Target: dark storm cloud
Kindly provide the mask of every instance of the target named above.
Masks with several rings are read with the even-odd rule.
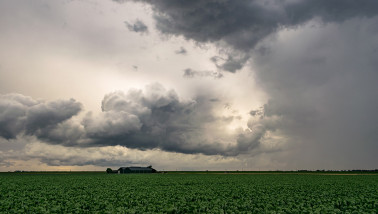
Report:
[[[189,154],[196,154],[234,156],[251,151],[259,147],[261,139],[269,128],[263,124],[262,120],[256,123],[250,122],[248,130],[240,130],[237,136],[222,141],[223,129],[218,129],[229,124],[240,117],[236,116],[221,117],[213,115],[213,108],[223,103],[210,101],[206,96],[199,96],[192,100],[181,100],[174,90],[166,90],[161,84],[153,84],[148,86],[143,90],[131,90],[126,93],[120,91],[107,94],[102,101],[102,112],[96,115],[88,113],[80,123],[69,119],[77,114],[81,110],[81,105],[73,100],[48,102],[36,101],[28,97],[12,94],[2,96],[0,100],[1,118],[1,136],[7,139],[14,138],[19,135],[35,137],[46,143],[71,147],[100,147],[120,145],[129,148],[142,150],[153,149]],[[213,136],[207,136],[210,127]],[[43,160],[49,164],[55,165],[47,160]]]
[[[259,148],[262,139],[268,131],[274,131],[274,120],[261,117],[255,118],[249,122],[247,130],[240,130],[233,142],[223,142],[213,139],[221,139],[224,132],[218,127],[224,127],[234,120],[239,118],[238,116],[220,117],[214,116],[212,112],[215,105],[222,105],[221,103],[209,101],[208,96],[199,96],[192,100],[181,100],[174,90],[166,90],[160,83],[147,86],[145,90],[131,90],[127,93],[121,92],[116,92],[106,95],[102,102],[102,114],[95,116],[89,115],[83,120],[82,124],[86,133],[87,143],[79,146],[101,146],[118,145],[143,150],[157,148],[166,151],[183,153],[188,154],[196,154],[233,156],[246,153]],[[217,137],[210,139],[206,137],[209,127],[214,127],[211,133]]]
[[[183,47],[180,47],[180,49],[175,51],[176,54],[186,55],[187,54],[187,50]]]
[[[126,21],[124,22],[129,31],[135,32],[138,33],[146,33],[148,32],[148,28],[142,21],[138,20],[137,20],[133,23],[131,23]]]
[[[57,124],[56,125],[47,127],[48,128],[41,129],[34,133],[34,137],[35,136],[39,139],[50,144],[62,145],[67,146],[76,146],[82,144],[87,141],[88,141],[85,131],[81,125],[73,121],[69,120],[65,121]]]
[[[61,100],[49,102],[37,101],[29,97],[18,94],[8,94],[4,95],[0,95],[0,136],[6,139],[13,139],[19,134],[24,134],[33,135],[45,129],[47,129],[69,119],[81,110],[81,104],[72,99],[70,100]]]
[[[216,0],[206,1],[198,0],[188,1],[166,0],[135,0],[135,2],[142,2],[150,4],[155,13],[154,14],[157,29],[162,33],[179,36],[183,36],[187,39],[191,39],[198,42],[206,42],[225,43],[236,50],[246,53],[246,57],[239,60],[232,60],[232,56],[222,65],[217,67],[226,71],[234,72],[242,68],[245,63],[248,59],[248,54],[259,42],[283,28],[290,28],[300,26],[315,18],[320,18],[324,23],[333,22],[341,22],[354,17],[372,17],[378,13],[378,2],[374,0],[363,0],[359,1],[351,0],[305,0],[301,1],[291,0],[267,0],[263,1],[253,0]],[[126,1],[115,0],[120,3]]]
[[[337,164],[343,164],[347,167],[376,167],[377,157],[375,153],[378,149],[378,118],[376,112],[378,108],[377,91],[378,71],[378,57],[374,51],[378,44],[376,33],[378,29],[378,17],[367,19],[356,18],[339,24],[332,24],[320,27],[307,26],[298,31],[292,31],[290,39],[284,41],[280,40],[265,44],[271,51],[264,54],[257,52],[252,55],[255,65],[257,79],[268,94],[271,100],[265,106],[265,114],[269,116],[277,115],[282,117],[285,122],[285,126],[280,128],[288,135],[305,145],[298,157],[308,160],[307,164],[318,161],[320,155],[322,160]],[[301,42],[302,46],[295,46],[296,42]]]
[[[206,1],[198,0],[188,1],[166,0],[137,0],[137,2],[144,2],[150,4],[155,12],[154,17],[155,17],[157,29],[166,34],[182,35],[186,38],[201,42],[213,42],[223,40],[235,48],[248,51],[256,45],[261,39],[283,27],[289,27],[302,24],[316,17],[320,17],[324,22],[343,21],[349,18],[358,16],[363,17],[370,17],[377,14],[378,2],[374,0],[363,0],[359,1],[351,0],[306,0],[302,1],[288,0],[279,1],[275,0],[258,1],[256,0],[216,0]]]
[[[70,100],[61,100],[43,103],[37,104],[39,105],[32,106],[27,109],[26,120],[25,125],[27,133],[33,133],[40,129],[42,129],[52,125],[58,124],[64,121],[69,119],[73,116],[78,114],[81,110],[81,104],[72,99]]]
[[[106,95],[102,104],[102,112],[97,115],[88,114],[80,124],[63,118],[69,118],[70,111],[64,116],[54,115],[50,123],[38,117],[47,118],[41,113],[35,112],[36,127],[29,127],[24,119],[26,110],[39,103],[33,100],[14,97],[20,103],[8,105],[1,102],[0,135],[10,140],[20,133],[33,134],[39,138],[50,143],[68,146],[88,147],[118,145],[144,150],[149,149],[158,149],[189,154],[198,153],[209,155],[236,155],[258,151],[265,137],[276,132],[288,138],[297,151],[289,152],[290,156],[285,159],[292,166],[303,164],[304,167],[376,167],[378,144],[377,114],[378,104],[376,97],[378,89],[377,26],[378,1],[372,0],[310,0],[254,1],[222,0],[200,1],[145,0],[153,7],[157,29],[166,34],[180,36],[200,42],[211,42],[217,44],[219,48],[234,49],[224,57],[216,57],[211,59],[219,69],[234,72],[242,68],[247,60],[252,56],[254,76],[271,100],[261,109],[251,111],[247,129],[239,131],[232,144],[226,144],[206,137],[206,131],[214,136],[222,136],[222,132],[208,130],[208,126],[221,127],[227,126],[232,118],[219,118],[213,115],[213,109],[218,102],[211,102],[208,98],[218,96],[197,97],[192,100],[184,101],[173,91],[158,85],[152,85],[145,90],[133,90],[126,93],[116,92]],[[209,72],[185,69],[184,77],[211,76]],[[269,36],[276,33],[282,36],[268,41]],[[128,23],[132,31],[143,32],[133,25]],[[253,99],[253,92],[245,99]],[[44,110],[51,108],[45,103]]]
[[[168,151],[187,153],[199,153],[212,154],[217,152],[221,148],[215,145],[204,142],[199,142],[196,140],[202,140],[196,136],[201,135],[202,128],[201,126],[207,123],[216,122],[217,119],[208,114],[210,108],[193,100],[185,101],[180,100],[177,94],[172,90],[167,90],[159,84],[154,84],[148,86],[144,91],[140,90],[132,90],[127,93],[120,92],[116,92],[106,95],[102,103],[102,112],[99,116],[95,117],[88,115],[83,122],[87,136],[90,140],[91,146],[123,145],[129,148],[146,149],[152,149],[157,148]]]
[[[218,79],[223,77],[223,76],[220,72],[208,71],[199,71],[193,70],[189,68],[188,68],[184,70],[184,72],[183,76],[187,78],[202,77],[213,77],[214,79]]]
[[[377,116],[378,103],[375,97],[378,90],[378,67],[376,50],[378,46],[376,36],[378,31],[377,27],[378,1],[372,0],[305,0],[301,1],[291,0],[276,1],[272,0],[263,1],[245,0],[182,1],[168,0],[139,0],[152,6],[157,29],[166,34],[181,36],[199,42],[212,42],[222,48],[229,47],[247,55],[246,60],[236,61],[232,58],[225,57],[221,64],[218,57],[212,59],[219,69],[234,72],[242,67],[249,57],[252,57],[257,80],[270,98],[269,102],[265,105],[262,117],[280,117],[282,126],[276,124],[286,136],[290,136],[292,141],[305,145],[296,158],[304,160],[302,164],[317,163],[324,161],[339,167],[343,164],[358,167],[365,165],[376,167],[377,157],[374,153],[377,149]],[[287,30],[296,39],[268,37]],[[240,136],[241,145],[247,140],[260,139],[257,135],[252,137]],[[261,116],[259,110],[250,112],[252,117]],[[226,56],[234,57],[233,53]],[[264,128],[257,128],[263,132]]]

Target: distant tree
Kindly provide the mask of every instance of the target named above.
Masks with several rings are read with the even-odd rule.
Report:
[[[108,173],[112,173],[114,171],[110,168],[107,168],[106,172]]]

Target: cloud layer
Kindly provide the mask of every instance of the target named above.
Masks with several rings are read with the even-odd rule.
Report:
[[[353,17],[370,17],[377,14],[378,3],[373,0],[365,0],[359,1],[349,0],[343,1],[337,0],[333,1],[325,0],[307,0],[303,1],[289,0],[280,1],[272,0],[263,1],[251,0],[238,0],[234,1],[228,0],[221,0],[203,1],[199,0],[189,1],[161,0],[137,0],[137,2],[144,2],[150,4],[155,12],[156,28],[164,33],[181,36],[200,42],[214,42],[223,41],[235,48],[239,50],[244,50],[248,52],[252,48],[260,41],[272,33],[276,32],[281,28],[298,26],[314,18],[320,18],[325,22],[340,22]]]
[[[132,89],[126,93],[119,91],[105,95],[102,104],[102,112],[98,114],[87,113],[85,117],[80,122],[72,117],[78,114],[81,109],[81,104],[73,100],[49,102],[37,101],[19,94],[2,95],[0,101],[2,110],[0,132],[2,137],[6,139],[13,139],[19,136],[33,136],[45,143],[74,147],[102,147],[119,145],[129,148],[143,150],[159,149],[165,151],[189,154],[196,154],[234,156],[247,153],[257,149],[268,152],[269,150],[260,145],[267,131],[276,129],[274,127],[266,124],[267,120],[260,114],[255,121],[250,121],[246,130],[241,128],[231,133],[225,133],[226,127],[234,120],[238,120],[238,116],[220,116],[215,114],[214,109],[222,103],[211,101],[204,97],[198,97],[192,100],[181,100],[174,90],[166,90],[161,84],[150,84],[144,90]]]
[[[280,133],[288,137],[292,143],[300,148],[291,154],[304,161],[303,164],[308,166],[321,164],[348,165],[377,162],[373,151],[377,151],[377,117],[375,113],[378,103],[374,97],[378,90],[377,53],[378,42],[375,35],[378,31],[378,2],[371,0],[356,1],[350,0],[342,1],[314,0],[298,1],[294,0],[278,1],[225,1],[221,0],[207,1],[176,1],[162,0],[152,1],[138,1],[152,5],[157,29],[164,34],[179,36],[201,43],[213,43],[225,51],[225,57],[216,56],[211,59],[220,70],[234,72],[242,68],[247,61],[251,62],[255,78],[271,100],[265,105],[265,116],[270,117],[279,116],[281,120]],[[296,165],[295,158],[289,157],[290,164]],[[257,126],[255,134],[265,129]],[[239,138],[239,142],[244,142],[245,136]]]
[[[266,106],[266,112],[269,116],[278,115],[284,118],[285,126],[282,127],[286,134],[304,146],[298,155],[302,159],[307,159],[307,164],[317,161],[321,157],[333,164],[332,162],[352,165],[356,163],[373,163],[376,159],[373,151],[377,151],[378,147],[377,143],[378,117],[374,112],[378,109],[378,102],[375,98],[378,87],[376,83],[378,79],[378,69],[376,49],[378,41],[372,32],[377,32],[378,18],[372,18],[361,23],[361,19],[352,19],[341,24],[330,24],[326,26],[320,26],[311,22],[300,30],[290,30],[281,32],[277,40],[273,42],[267,42],[260,44],[268,50],[263,53],[256,51],[253,55],[256,76],[264,89],[270,95],[270,101]],[[295,46],[299,42],[303,45]]]
[[[0,3],[2,32],[0,42],[5,48],[1,49],[0,91],[4,94],[15,91],[48,100],[38,100],[19,94],[0,95],[0,167],[19,166],[18,161],[28,161],[27,157],[38,159],[49,165],[117,164],[124,160],[128,163],[145,163],[154,156],[165,155],[173,158],[169,161],[172,167],[177,159],[193,158],[187,164],[210,160],[225,159],[236,166],[247,159],[257,166],[277,166],[289,169],[311,168],[315,169],[328,168],[377,168],[377,121],[378,43],[378,3],[374,0],[268,0],[262,1],[248,0],[173,1],[169,0],[65,1],[37,1],[32,4],[25,1],[5,1]],[[73,100],[59,98],[73,96],[83,104]],[[153,80],[163,84],[154,84],[142,87]],[[82,112],[83,105],[94,112]],[[134,153],[147,158],[130,157]]]
[[[34,135],[34,134],[38,135],[48,129],[55,128],[60,123],[69,119],[78,114],[81,110],[81,104],[72,99],[70,100],[61,100],[49,102],[37,101],[31,98],[20,94],[8,94],[6,95],[0,95],[0,136],[6,139],[14,139],[18,134]]]
[[[281,1],[273,0],[260,1],[254,0],[235,0],[237,1],[223,0],[204,1],[198,0],[191,1],[159,0],[134,0],[137,2],[142,2],[150,4],[155,13],[154,18],[156,22],[156,28],[164,34],[180,36],[202,43],[218,43],[219,47],[224,47],[224,43],[245,56],[235,58],[235,51],[225,53],[227,59],[221,64],[216,64],[219,69],[230,72],[234,72],[241,69],[249,57],[250,51],[260,42],[268,37],[285,28],[293,28],[298,27],[314,19],[320,19],[323,23],[342,22],[354,17],[365,18],[373,17],[378,14],[378,3],[373,0],[366,0],[360,1],[348,0],[344,1],[312,0],[299,1],[293,0],[285,0]],[[217,56],[211,60],[217,61]]]

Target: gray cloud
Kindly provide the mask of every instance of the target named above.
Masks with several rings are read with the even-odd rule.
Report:
[[[210,59],[216,66],[219,69],[233,73],[237,72],[236,71],[241,69],[249,58],[248,54],[242,57],[236,57],[236,58],[231,55],[228,55],[226,59],[222,57],[218,56],[215,56]]]
[[[130,31],[143,34],[143,33],[147,33],[148,32],[148,28],[147,25],[145,25],[142,21],[138,20],[137,20],[133,23],[131,23],[126,21],[124,22],[129,31]]]
[[[223,65],[217,67],[226,71],[234,72],[242,68],[244,64],[249,58],[248,53],[262,40],[284,28],[292,28],[302,25],[315,18],[321,19],[323,23],[336,22],[341,22],[354,17],[371,17],[378,14],[378,2],[373,0],[364,0],[360,1],[348,0],[344,1],[340,0],[309,0],[301,1],[285,0],[281,1],[271,0],[262,1],[252,0],[238,0],[234,1],[226,0],[200,1],[202,0],[186,1],[164,0],[134,0],[137,2],[142,2],[150,4],[155,13],[156,26],[159,31],[165,34],[180,36],[199,42],[214,42],[220,44],[226,44],[237,50],[246,54],[246,57],[238,60],[234,60],[231,54]],[[121,3],[125,1],[115,1]]]
[[[119,146],[113,147],[112,146],[106,147],[81,148],[73,147],[66,147],[59,145],[51,145],[39,142],[33,142],[25,145],[24,149],[18,152],[28,160],[36,159],[50,166],[86,166],[90,165],[103,166],[118,166],[132,164],[141,164],[145,165],[149,164],[148,159],[145,158],[146,155],[142,152],[137,150],[130,150]],[[18,153],[10,155],[17,156]],[[133,157],[136,153],[138,157]]]
[[[211,59],[219,69],[236,72],[251,56],[257,81],[271,99],[264,107],[264,117],[279,117],[284,126],[276,125],[295,145],[301,148],[293,157],[288,157],[293,166],[318,167],[325,163],[330,167],[354,166],[359,167],[364,166],[376,167],[373,163],[378,161],[374,151],[377,151],[377,117],[375,113],[378,108],[376,98],[378,61],[376,52],[378,44],[376,37],[378,31],[377,27],[378,2],[373,0],[356,1],[352,0],[313,0],[297,1],[293,0],[273,1],[227,1],[221,0],[207,1],[139,0],[152,6],[157,29],[164,34],[180,36],[202,43],[212,42],[222,48],[231,48],[236,52],[247,54],[246,60],[235,60],[234,55],[230,54],[223,58],[216,57]],[[259,134],[252,136],[242,134],[239,138],[240,146],[245,149],[244,142],[259,139]],[[256,126],[256,133],[263,132],[264,127]],[[260,111],[252,111],[251,116],[257,116]],[[248,145],[253,147],[253,143]]]
[[[55,125],[56,126],[51,126],[47,128],[39,130],[35,133],[32,135],[34,136],[41,140],[50,144],[62,145],[67,146],[76,146],[85,144],[88,140],[86,136],[86,133],[82,125],[77,123],[76,121],[68,120],[66,121],[65,121]]]
[[[115,167],[133,165],[148,165],[148,163],[145,159],[145,162],[136,162],[132,160],[126,160],[124,156],[123,159],[117,158],[116,157],[117,154],[113,154],[113,157],[107,157],[107,153],[101,155],[106,157],[95,158],[91,157],[89,153],[85,154],[70,154],[72,155],[54,157],[54,156],[47,154],[42,155],[40,154],[29,154],[29,158],[37,158],[41,162],[46,164],[49,166],[85,166],[92,165],[106,167],[113,166]],[[71,150],[67,152],[72,152]]]
[[[161,84],[150,84],[143,90],[132,89],[126,93],[119,91],[107,94],[102,101],[102,113],[96,114],[88,113],[81,121],[70,119],[81,110],[81,105],[73,100],[48,102],[36,101],[28,97],[13,94],[1,96],[1,112],[8,113],[1,116],[1,136],[7,139],[14,138],[20,135],[35,137],[43,142],[70,147],[101,147],[121,145],[128,148],[142,150],[160,149],[165,151],[189,154],[197,154],[233,156],[246,153],[259,148],[262,139],[267,131],[272,129],[264,124],[265,119],[259,117],[258,122],[249,122],[247,131],[240,129],[235,135],[225,134],[223,129],[235,119],[240,119],[240,115],[230,116],[216,116],[213,112],[214,108],[221,106],[222,102],[214,102],[206,96],[199,96],[192,100],[181,100],[174,90],[166,90]],[[54,163],[44,160],[44,162],[54,165]],[[11,110],[14,114],[8,114]]]
[[[15,164],[11,161],[9,161],[9,157],[8,157],[0,151],[0,167],[10,167],[14,165]]]
[[[217,98],[210,98],[209,101],[212,102],[218,102],[221,101]]]
[[[27,109],[25,126],[27,133],[34,133],[39,130],[46,128],[51,125],[55,125],[69,119],[73,116],[77,115],[81,110],[81,104],[72,99],[69,100],[61,100],[43,103],[32,106]]]
[[[202,77],[213,77],[214,79],[218,79],[223,77],[222,73],[218,72],[210,71],[199,71],[193,70],[189,68],[188,68],[184,70],[184,72],[183,76],[187,78]]]
[[[253,56],[256,77],[265,91],[269,94],[270,100],[265,107],[265,114],[269,116],[277,115],[283,118],[285,125],[281,129],[296,142],[301,146],[300,153],[295,155],[305,161],[301,164],[308,165],[323,161],[327,161],[335,167],[345,166],[364,167],[377,167],[373,164],[378,161],[374,151],[378,151],[377,136],[378,118],[375,112],[378,108],[378,102],[375,98],[378,90],[377,56],[374,52],[374,48],[378,46],[378,40],[373,32],[377,32],[378,18],[367,19],[363,20],[356,18],[337,25],[333,24],[315,27],[310,24],[300,30],[290,31],[289,39],[261,44],[271,50],[265,53],[255,52]],[[303,45],[292,48],[299,42]]]
[[[7,94],[5,95],[0,95],[0,136],[7,139],[13,139],[19,134],[27,134],[32,135],[37,134],[45,129],[47,129],[69,119],[81,110],[81,104],[72,99],[70,100],[61,100],[49,102],[37,101],[29,97],[18,94]]]
[[[370,17],[377,14],[378,2],[371,0],[364,0],[360,1],[348,0],[344,1],[338,0],[312,0],[298,1],[286,0],[282,1],[270,0],[265,1],[249,0],[238,0],[234,1],[226,0],[200,1],[202,0],[186,1],[164,0],[137,0],[137,2],[144,2],[150,4],[155,12],[155,17],[157,29],[166,34],[182,35],[186,38],[201,42],[214,42],[222,40],[237,49],[248,51],[256,45],[261,40],[283,27],[290,27],[300,25],[316,17],[320,18],[325,22],[339,22],[354,17]]]
[[[176,54],[186,55],[187,54],[187,50],[183,47],[180,47],[180,49],[175,51]]]
[[[120,145],[141,150],[158,148],[167,151],[189,154],[201,153],[207,155],[218,155],[233,156],[249,152],[258,148],[267,131],[276,129],[272,118],[255,118],[248,123],[248,130],[240,130],[236,137],[224,135],[222,129],[239,116],[233,117],[221,117],[215,116],[212,112],[216,105],[222,105],[221,103],[208,101],[207,95],[203,97],[199,96],[193,100],[181,100],[174,90],[167,90],[159,84],[148,85],[145,90],[131,90],[127,93],[120,92],[116,92],[106,95],[102,102],[102,108],[103,112],[97,116],[88,115],[82,123],[86,132],[86,137],[89,138],[89,146],[97,146]],[[210,131],[215,137],[206,137]]]
[[[180,100],[177,94],[172,90],[167,90],[157,83],[149,86],[144,90],[132,90],[127,93],[120,92],[116,92],[106,95],[102,103],[102,113],[96,117],[88,116],[83,122],[87,135],[90,140],[91,146],[98,145],[104,146],[111,145],[122,145],[129,148],[148,149],[159,148],[163,150],[187,153],[212,153],[216,150],[212,144],[198,142],[202,130],[201,126],[217,120],[209,114],[208,107],[193,100],[185,101]]]
[[[212,94],[183,101],[176,93],[155,85],[150,89],[111,93],[104,97],[101,114],[89,114],[80,122],[71,119],[79,110],[78,103],[71,101],[43,102],[20,96],[2,97],[0,103],[0,135],[7,139],[14,139],[20,135],[32,135],[45,142],[74,147],[117,145],[140,149],[160,149],[173,152],[231,155],[262,152],[264,141],[275,138],[279,142],[285,136],[295,149],[286,153],[286,157],[277,161],[286,162],[291,166],[320,167],[358,167],[363,166],[376,167],[377,135],[378,120],[376,113],[378,106],[376,99],[378,62],[377,55],[377,1],[328,0],[238,1],[224,0],[202,1],[157,1],[144,1],[152,5],[158,30],[165,34],[181,36],[199,42],[210,42],[222,49],[233,49],[222,58],[216,57],[212,60],[221,71],[237,72],[252,56],[253,76],[270,99],[262,110],[252,110],[247,129],[238,131],[235,136],[228,136],[216,127],[224,127],[237,117],[219,117],[213,112],[224,102],[209,102],[210,97],[223,97]],[[188,69],[188,76],[206,76],[210,73]],[[143,32],[133,23],[128,23],[132,31]],[[246,99],[255,99],[252,90]],[[102,41],[103,35],[95,40]]]
[[[97,147],[87,148],[65,147],[57,145],[50,145],[43,143],[36,142],[27,144],[25,149],[14,152],[7,153],[4,157],[0,150],[0,162],[2,157],[6,158],[5,161],[2,163],[4,167],[10,170],[18,169],[31,170],[30,168],[26,167],[30,162],[46,164],[54,169],[54,166],[69,166],[77,170],[78,168],[85,169],[92,168],[93,165],[101,167],[94,167],[98,170],[104,170],[104,167],[118,168],[119,166],[136,165],[140,165],[144,166],[151,165],[160,170],[174,169],[185,170],[194,170],[193,166],[200,166],[202,170],[208,169],[209,165],[204,166],[203,163],[209,164],[217,169],[224,170],[225,166],[229,170],[233,163],[240,161],[234,157],[229,157],[197,155],[187,155],[178,153],[166,152],[159,150],[151,150],[147,152],[134,149],[130,149],[120,146]],[[23,164],[22,168],[9,168],[7,167],[6,159],[13,158],[18,160],[23,159],[26,163]],[[174,166],[172,166],[172,162],[176,162]],[[75,166],[86,166],[84,167],[73,167]]]

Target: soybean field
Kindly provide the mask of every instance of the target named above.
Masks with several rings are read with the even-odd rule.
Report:
[[[0,173],[0,213],[362,213],[378,213],[378,175],[333,175],[311,174],[189,174],[118,174],[92,173],[48,173],[44,174],[22,173]]]

